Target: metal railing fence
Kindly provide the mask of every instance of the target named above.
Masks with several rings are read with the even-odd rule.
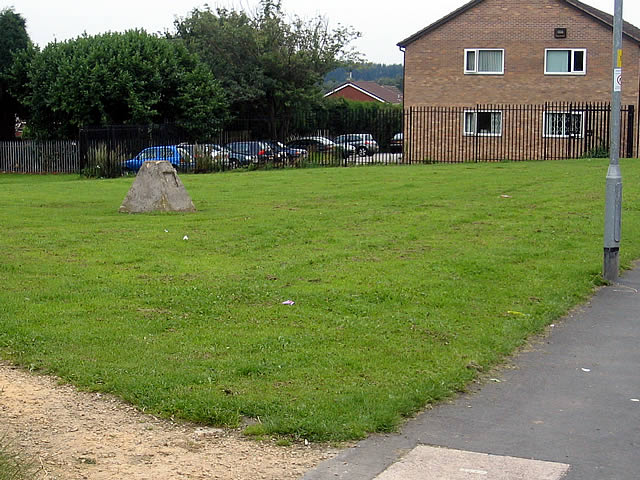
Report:
[[[37,173],[78,173],[97,168],[111,168],[116,175],[121,172],[123,162],[134,157],[147,147],[186,144],[226,144],[239,141],[278,141],[284,143],[304,137],[322,136],[333,139],[340,135],[353,133],[370,134],[379,146],[378,152],[371,155],[343,155],[330,152],[309,151],[309,155],[299,159],[285,158],[264,161],[271,167],[343,166],[369,164],[449,163],[542,160],[608,156],[611,110],[609,103],[548,103],[539,105],[475,105],[467,107],[449,107],[429,106],[392,110],[322,111],[273,119],[267,118],[237,119],[220,128],[195,136],[179,125],[171,124],[135,126],[128,125],[82,128],[77,140],[52,141],[20,140],[0,143],[0,172]],[[638,112],[633,104],[622,109],[621,157],[638,157],[640,149]],[[210,166],[208,171],[225,170],[236,165],[221,162]],[[404,133],[402,145],[392,145],[391,140],[397,133]]]

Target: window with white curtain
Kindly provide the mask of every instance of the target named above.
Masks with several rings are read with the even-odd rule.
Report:
[[[544,117],[544,137],[556,137],[561,138],[574,137],[583,138],[583,123],[584,112],[578,111],[574,111],[572,112],[545,112]]]
[[[464,111],[464,136],[502,136],[502,111]]]
[[[464,74],[504,74],[504,49],[465,49],[465,61]]]
[[[582,75],[586,74],[586,49],[545,49],[545,74],[550,75]]]

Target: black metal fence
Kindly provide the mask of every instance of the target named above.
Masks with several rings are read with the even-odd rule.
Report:
[[[336,110],[274,119],[264,118],[240,119],[226,124],[223,129],[210,131],[208,135],[195,137],[179,125],[168,124],[147,126],[114,126],[82,129],[77,141],[42,142],[27,140],[0,143],[0,171],[28,173],[70,173],[108,167],[115,174],[122,172],[122,163],[148,147],[184,144],[225,144],[236,141],[279,141],[285,143],[302,137],[317,136],[332,138],[342,134],[359,133],[371,134],[380,147],[378,153],[364,156],[350,155],[345,158],[331,153],[312,152],[302,161],[291,162],[285,161],[271,162],[269,166],[324,166],[403,163],[447,163],[540,160],[608,156],[611,109],[608,103],[548,103],[541,105],[477,105],[470,107],[412,107],[403,111],[366,109],[347,113]],[[637,157],[640,149],[638,113],[633,104],[622,108],[621,157]],[[394,150],[390,140],[402,131],[405,141]],[[232,168],[232,164],[224,162],[211,166],[214,171]]]
[[[226,145],[232,142],[261,141],[279,142],[285,144],[294,140],[310,137],[322,137],[333,139],[340,135],[358,133],[371,135],[379,146],[375,154],[351,155],[344,157],[337,151],[316,151],[314,147],[303,160],[292,162],[282,158],[277,161],[269,161],[270,167],[297,166],[330,166],[381,163],[400,163],[402,159],[401,153],[393,150],[390,142],[394,135],[402,131],[403,114],[401,110],[386,110],[358,111],[348,113],[331,111],[271,119],[267,118],[238,119],[228,123],[224,129],[213,130],[206,136],[194,136],[179,125],[171,124],[144,126],[112,126],[81,129],[80,134],[80,169],[95,169],[100,162],[120,162],[132,158],[147,147],[179,145]],[[213,170],[233,169],[234,164],[222,160],[209,167]],[[195,167],[195,163],[189,163],[187,169]],[[255,165],[260,167],[261,160]]]
[[[405,110],[404,135],[404,161],[411,163],[449,163],[562,159],[588,157],[605,157],[609,155],[611,107],[606,103],[573,104],[569,103],[548,103],[541,105],[478,105],[471,107],[418,107]],[[638,135],[637,112],[632,104],[622,108],[621,148],[620,155],[624,157],[636,157],[638,153]]]

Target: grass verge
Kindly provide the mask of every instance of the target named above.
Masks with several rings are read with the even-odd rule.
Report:
[[[0,245],[5,259],[0,264],[0,356],[33,369],[54,373],[86,390],[112,392],[147,411],[216,425],[239,426],[246,417],[253,419],[249,432],[255,435],[275,434],[326,441],[360,438],[369,432],[393,430],[405,416],[459,391],[482,370],[496,364],[533,334],[585,299],[600,282],[606,160],[294,170],[181,176],[199,211],[194,214],[123,215],[116,212],[133,179],[85,180],[72,176],[0,176]],[[626,266],[640,255],[637,182],[626,181],[621,262]],[[622,161],[625,178],[637,178],[640,168],[636,161]]]
[[[25,480],[33,478],[35,470],[33,467],[25,462],[16,455],[3,437],[0,437],[0,480]]]

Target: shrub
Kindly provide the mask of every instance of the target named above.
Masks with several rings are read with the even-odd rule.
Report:
[[[118,146],[115,150],[110,149],[103,143],[89,149],[87,161],[88,165],[82,172],[84,176],[92,178],[115,178],[122,175],[122,164],[127,158]]]
[[[218,162],[212,157],[205,147],[196,144],[193,150],[194,165],[193,172],[196,173],[208,173],[215,172],[220,170],[220,166]]]
[[[600,144],[600,145],[593,147],[582,155],[582,158],[608,158],[610,154],[608,145],[605,143]]]

